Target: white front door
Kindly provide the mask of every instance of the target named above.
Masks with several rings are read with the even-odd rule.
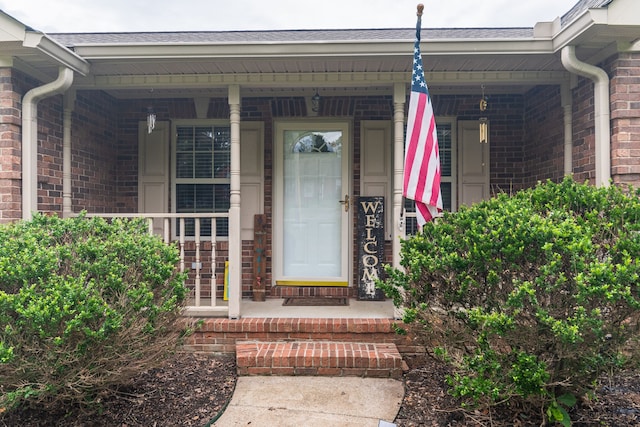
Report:
[[[345,122],[278,122],[275,129],[274,190],[274,252],[273,263],[275,280],[277,285],[322,286],[348,286],[348,272],[350,248],[349,242],[350,192],[349,125]]]

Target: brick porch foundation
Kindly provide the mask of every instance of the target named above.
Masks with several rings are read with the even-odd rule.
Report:
[[[187,351],[198,352],[235,353],[239,375],[309,375],[382,377],[399,378],[402,373],[402,354],[424,353],[424,348],[416,344],[410,336],[396,334],[394,325],[404,326],[402,322],[391,319],[371,318],[247,318],[240,319],[206,318],[202,324],[186,341],[183,347]]]
[[[424,348],[413,341],[412,337],[405,335],[400,335],[395,332],[394,325],[404,326],[403,322],[398,320],[377,318],[248,318],[237,319],[216,318],[208,318],[203,321],[202,326],[186,340],[184,347],[185,351],[199,352],[232,353],[236,352],[236,341],[321,341],[344,342],[383,343],[394,343],[401,354],[411,354],[424,353]]]

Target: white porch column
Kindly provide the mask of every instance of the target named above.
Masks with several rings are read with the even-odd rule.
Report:
[[[400,242],[406,235],[406,220],[403,215],[404,210],[402,193],[404,166],[404,108],[406,100],[406,89],[404,83],[394,83],[394,90],[393,99],[394,105],[394,131],[393,154],[393,192],[392,247],[393,267],[400,269]],[[394,319],[402,319],[404,312],[403,307],[394,307]]]
[[[573,151],[573,135],[572,131],[573,123],[573,116],[572,111],[573,107],[571,89],[568,82],[566,82],[561,84],[561,102],[563,110],[564,134],[564,176],[570,176],[573,171],[573,159],[572,155]]]
[[[228,101],[230,108],[231,155],[230,186],[229,232],[229,295],[228,299],[229,309],[229,318],[240,318],[240,304],[242,296],[242,248],[240,218],[240,204],[241,200],[240,187],[240,93],[239,85],[230,85],[228,89]]]
[[[406,89],[404,83],[395,83],[393,96],[394,106],[394,132],[393,155],[393,188],[392,247],[393,265],[396,269],[400,267],[400,240],[405,237],[405,232],[402,199],[402,192],[404,161],[404,107],[406,100]]]

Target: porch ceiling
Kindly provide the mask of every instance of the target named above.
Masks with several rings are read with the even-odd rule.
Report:
[[[370,73],[393,72],[411,72],[412,62],[411,47],[404,56],[397,55],[389,57],[376,56],[372,57],[306,57],[302,56],[293,58],[241,58],[237,59],[217,58],[193,58],[106,60],[91,60],[93,76],[176,75],[207,74],[266,74],[289,73]],[[425,72],[438,71],[456,72],[515,71],[565,71],[558,56],[550,53],[544,55],[474,55],[470,54],[454,55],[431,55],[424,53]]]
[[[317,88],[325,95],[364,93],[370,94],[391,93],[394,82],[409,82],[412,60],[409,44],[403,55],[356,57],[351,56],[272,58],[191,58],[117,60],[97,59],[91,60],[91,75],[76,78],[74,86],[80,89],[102,89],[117,98],[130,98],[190,96],[226,96],[228,84],[239,84],[244,96],[305,95]],[[532,55],[501,55],[497,54],[479,55],[424,55],[425,70],[432,92],[468,93],[470,87],[477,87],[479,92],[480,85],[494,86],[500,92],[521,93],[536,85],[557,83],[568,76],[556,53]]]

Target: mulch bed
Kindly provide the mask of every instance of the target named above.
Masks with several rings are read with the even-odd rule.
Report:
[[[179,354],[162,367],[148,371],[112,396],[101,401],[99,411],[92,413],[75,408],[69,408],[56,412],[46,412],[30,409],[9,413],[0,414],[0,426],[54,426],[58,427],[101,426],[133,427],[152,426],[162,427],[197,426],[206,426],[220,414],[229,402],[235,387],[236,377],[235,358],[231,355],[209,356],[205,355]],[[405,360],[410,368],[404,373],[405,395],[395,423],[399,427],[432,426],[453,427],[464,426],[519,427],[540,426],[540,420],[527,418],[514,411],[495,412],[490,417],[486,413],[462,412],[457,401],[447,393],[445,381],[447,370],[442,364],[427,356],[406,356]],[[596,398],[580,404],[571,414],[574,427],[618,427],[640,425],[640,374],[626,371],[611,378],[603,377]]]
[[[236,381],[236,368],[234,355],[200,355],[183,353],[175,356],[160,368],[152,369],[135,379],[132,383],[120,388],[116,393],[101,400],[92,412],[82,408],[70,407],[54,412],[47,412],[35,409],[28,409],[10,413],[0,414],[0,426],[19,426],[42,427],[46,426],[67,427],[102,427],[106,426],[123,427],[152,427],[205,426],[220,414],[232,396]]]
[[[496,409],[492,414],[470,411],[462,411],[459,401],[448,394],[445,379],[449,371],[445,365],[428,356],[410,356],[404,358],[410,369],[404,373],[405,394],[401,408],[395,421],[398,427],[432,426],[453,427],[471,426],[478,427],[540,427],[542,419],[520,413],[515,407],[509,410]],[[620,427],[640,425],[640,374],[636,372],[622,372],[612,377],[604,376],[600,379],[596,398],[580,402],[570,413],[573,427]]]

